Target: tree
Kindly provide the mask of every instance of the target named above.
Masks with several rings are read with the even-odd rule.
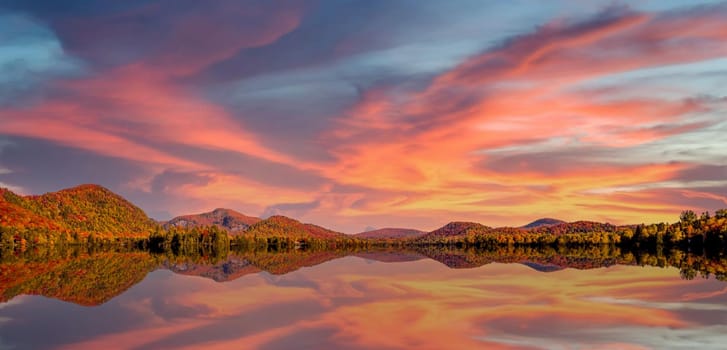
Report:
[[[691,224],[697,220],[697,216],[695,212],[691,210],[686,210],[681,213],[680,217],[680,221],[687,224]]]
[[[644,243],[647,239],[649,234],[645,231],[644,226],[645,225],[640,225],[638,226],[637,226],[633,237],[634,241],[635,241],[640,244],[640,243]]]
[[[13,247],[14,245],[14,237],[13,233],[9,230],[7,230],[2,227],[0,227],[0,247]]]
[[[680,228],[676,227],[670,227],[666,232],[665,239],[668,243],[673,244],[679,243],[680,242],[684,239],[684,235]]]

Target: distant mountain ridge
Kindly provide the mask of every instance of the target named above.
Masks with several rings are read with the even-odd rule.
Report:
[[[148,217],[143,211],[122,197],[99,185],[81,185],[76,187],[40,195],[20,196],[7,189],[0,189],[0,246],[6,244],[45,244],[49,242],[90,242],[99,238],[111,243],[116,238],[143,239],[162,228],[182,227],[186,229],[210,226],[215,226],[225,229],[230,236],[244,235],[251,237],[268,238],[272,237],[298,239],[344,239],[349,237],[345,234],[283,216],[273,216],[264,220],[242,214],[230,209],[219,208],[207,213],[180,216],[166,222],[157,222]]]
[[[217,208],[212,211],[198,214],[191,214],[178,216],[161,224],[166,228],[173,227],[178,227],[189,228],[214,225],[224,229],[234,235],[245,231],[251,226],[263,220],[256,217],[247,216],[234,210],[222,208]]]
[[[522,226],[522,228],[529,229],[546,226],[550,226],[560,224],[565,224],[566,222],[558,219],[550,218],[542,218],[534,221],[526,225]]]
[[[82,238],[93,234],[108,241],[117,238],[143,238],[160,229],[176,227],[190,228],[216,226],[226,230],[230,236],[263,237],[283,237],[293,239],[410,239],[423,243],[441,240],[453,242],[464,237],[475,237],[485,235],[551,234],[556,235],[598,232],[605,233],[616,232],[620,227],[611,224],[588,221],[567,222],[551,218],[541,218],[521,227],[492,227],[474,222],[451,222],[430,232],[404,228],[387,228],[348,235],[316,225],[305,223],[283,216],[273,216],[263,219],[245,215],[230,209],[218,208],[210,212],[179,216],[165,222],[156,222],[148,217],[142,210],[122,197],[101,186],[88,184],[41,195],[20,196],[6,189],[0,189],[0,232],[3,240],[18,240],[19,234],[32,243],[42,244],[51,240],[58,240],[60,235],[73,235],[75,242],[84,242]],[[620,226],[633,230],[633,226]]]

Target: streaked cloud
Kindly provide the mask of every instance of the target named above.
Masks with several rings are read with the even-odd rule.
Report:
[[[0,36],[0,70],[13,73],[0,78],[0,138],[17,144],[0,149],[0,182],[35,194],[84,181],[99,182],[137,201],[150,214],[166,216],[226,206],[254,215],[284,213],[347,232],[357,232],[368,226],[409,226],[430,230],[451,220],[472,220],[494,225],[520,225],[536,217],[607,220],[617,223],[674,220],[681,209],[712,210],[724,205],[724,185],[718,175],[727,161],[724,155],[727,101],[719,88],[727,83],[726,4],[718,2],[647,2],[616,6],[608,0],[579,3],[556,1],[541,4],[468,1],[457,6],[438,2],[396,3],[385,1],[248,1],[224,1],[202,8],[195,1],[159,1],[116,4],[71,1],[61,6],[13,1],[0,2],[1,25],[17,35]],[[20,176],[41,169],[51,156],[71,160],[61,179],[49,172]],[[72,169],[93,167],[92,159],[117,170],[109,177],[84,175]]]

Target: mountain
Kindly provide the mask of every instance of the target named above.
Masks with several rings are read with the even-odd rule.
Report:
[[[526,225],[525,225],[521,227],[525,229],[529,229],[546,226],[551,226],[559,224],[563,224],[567,222],[561,220],[550,218],[540,218]]]
[[[577,221],[569,223],[564,222],[551,225],[544,225],[529,229],[530,232],[539,233],[545,233],[557,235],[568,234],[579,234],[599,232],[616,232],[618,228],[617,226],[607,223],[603,223],[590,221]]]
[[[466,235],[470,233],[484,233],[489,232],[492,228],[478,223],[470,222],[451,222],[436,230],[430,232],[422,236],[421,238],[448,237]]]
[[[246,275],[260,272],[261,270],[251,264],[248,260],[233,255],[229,255],[227,260],[213,264],[196,263],[186,261],[174,262],[164,261],[161,266],[175,273],[190,276],[198,276],[212,279],[217,282],[231,281]]]
[[[343,238],[347,237],[345,234],[326,229],[317,225],[309,224],[305,224],[293,219],[283,216],[276,215],[260,221],[250,226],[248,230],[243,234],[247,235],[254,235],[260,237],[287,237],[296,239],[305,238],[330,239]]]
[[[193,227],[215,225],[239,236],[274,239],[268,243],[276,244],[275,239],[285,239],[286,246],[294,240],[330,240],[335,245],[338,240],[347,240],[345,244],[358,244],[350,236],[315,225],[303,223],[285,216],[273,216],[264,220],[244,215],[229,209],[216,209],[208,213],[181,216],[164,223],[158,223],[152,220],[139,208],[120,196],[103,187],[96,185],[81,185],[76,187],[42,195],[20,196],[7,189],[0,189],[0,246],[37,245],[56,243],[124,243],[150,243],[159,244],[172,245],[165,239],[177,237],[174,245],[181,245],[180,237],[185,236],[185,245],[209,245],[229,240],[216,227],[208,229],[216,232],[206,232],[202,230],[181,234],[177,232],[167,236],[160,229],[162,225],[166,227]],[[599,241],[611,243],[620,238],[608,234],[625,235],[629,229],[634,231],[636,226],[617,226],[607,223],[588,221],[565,222],[549,218],[542,218],[522,227],[502,227],[494,228],[473,222],[451,222],[429,233],[408,229],[390,228],[360,233],[353,236],[360,238],[382,238],[408,240],[405,244],[470,244],[488,242],[515,244],[532,243],[532,239],[537,239],[540,244],[562,243],[561,235],[572,235],[564,238],[580,243]],[[712,231],[718,232],[727,220],[727,210],[723,210],[713,218],[700,219],[700,234],[705,237]]]
[[[4,188],[0,190],[0,213],[3,213],[0,217],[0,233],[4,227],[6,229],[13,228],[18,230],[29,229],[37,229],[60,230],[64,228],[49,218],[40,215],[28,208],[32,208],[33,204],[27,199]]]
[[[421,236],[427,233],[426,232],[414,229],[398,228],[382,228],[363,232],[352,235],[353,237],[367,239],[396,239],[413,238]]]
[[[52,235],[59,235],[63,232],[84,234],[95,233],[116,237],[140,237],[148,235],[158,225],[140,209],[122,197],[99,185],[82,185],[75,187],[41,195],[20,196],[6,189],[0,190],[0,206],[3,210],[3,214],[0,220],[0,228],[8,231],[23,232],[30,230],[41,230]]]
[[[120,196],[99,185],[81,185],[76,187],[40,195],[20,196],[7,189],[0,189],[0,245],[16,242],[28,242],[34,244],[44,244],[57,241],[86,242],[86,237],[97,239],[134,238],[146,238],[161,225],[149,218],[142,210]],[[220,209],[207,213],[181,216],[161,224],[166,227],[178,226],[189,227],[216,225],[225,229],[232,234],[243,233],[260,237],[286,237],[296,239],[347,239],[347,235],[312,224],[305,224],[293,219],[282,216],[273,216],[265,220],[247,216],[229,209]]]
[[[168,221],[162,224],[166,228],[173,227],[178,227],[189,228],[203,226],[210,226],[214,225],[224,229],[233,234],[239,233],[247,230],[248,228],[261,220],[260,218],[250,217],[230,209],[218,208],[210,212],[179,216]]]

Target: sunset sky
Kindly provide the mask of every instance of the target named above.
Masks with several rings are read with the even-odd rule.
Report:
[[[607,221],[617,224],[675,220],[682,209],[701,211],[727,207],[727,2],[682,0],[624,1],[424,1],[354,0],[306,1],[56,1],[0,0],[0,185],[25,194],[37,194],[85,183],[98,183],[128,198],[157,220],[226,206],[252,216],[286,215],[348,233],[393,226],[432,230],[450,221],[475,221],[490,225],[522,225],[538,217]]]

